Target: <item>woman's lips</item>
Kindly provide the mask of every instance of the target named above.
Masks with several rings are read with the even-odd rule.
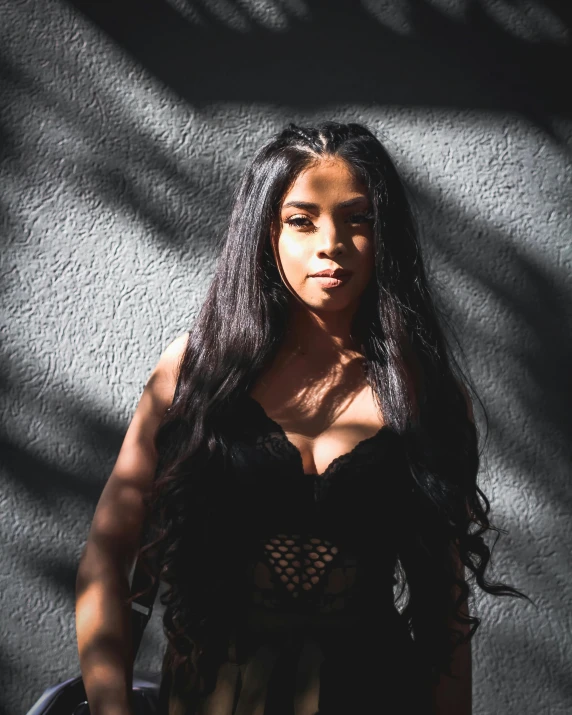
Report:
[[[318,282],[319,285],[323,288],[333,288],[338,287],[346,283],[350,278],[352,274],[345,274],[338,277],[318,276],[311,276],[311,278]]]

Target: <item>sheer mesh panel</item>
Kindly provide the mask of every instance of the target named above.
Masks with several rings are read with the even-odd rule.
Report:
[[[264,546],[266,559],[285,587],[294,597],[298,597],[301,590],[308,592],[319,584],[324,577],[328,566],[332,564],[339,552],[338,548],[325,539],[316,537],[312,537],[304,539],[299,535],[278,534],[267,542]]]

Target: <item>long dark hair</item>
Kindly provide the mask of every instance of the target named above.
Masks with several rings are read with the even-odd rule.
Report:
[[[148,499],[148,526],[154,537],[139,553],[155,565],[150,579],[159,578],[168,585],[160,601],[166,607],[162,624],[178,664],[185,664],[190,684],[207,691],[212,688],[238,598],[237,552],[230,545],[237,540],[228,534],[228,516],[220,506],[220,494],[224,492],[225,421],[275,354],[286,332],[290,296],[277,268],[271,245],[271,234],[279,221],[280,201],[299,174],[321,157],[336,156],[344,159],[367,188],[372,202],[375,249],[375,276],[366,289],[351,326],[365,359],[367,377],[375,392],[385,421],[401,436],[411,475],[406,512],[400,525],[398,573],[408,601],[400,611],[434,675],[450,671],[452,651],[462,639],[461,632],[447,627],[450,617],[471,627],[465,640],[472,637],[481,619],[463,615],[461,608],[471,593],[469,583],[454,571],[455,551],[479,587],[490,594],[529,598],[509,585],[488,582],[484,574],[492,553],[484,538],[486,531],[502,532],[489,521],[490,503],[477,484],[480,459],[477,427],[467,414],[467,394],[478,396],[454,357],[443,327],[445,316],[438,311],[428,285],[410,200],[388,151],[368,128],[356,123],[325,122],[313,128],[290,124],[262,147],[239,181],[215,274],[200,313],[190,331],[174,399],[155,435],[159,459],[155,481]]]

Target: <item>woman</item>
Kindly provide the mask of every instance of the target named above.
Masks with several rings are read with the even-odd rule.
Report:
[[[471,638],[481,620],[468,612],[466,567],[480,588],[491,594],[526,597],[514,588],[485,580],[490,553],[482,535],[495,528],[488,521],[489,503],[476,481],[479,464],[477,433],[467,386],[445,340],[430,294],[408,201],[393,163],[378,139],[363,125],[326,122],[314,128],[290,125],[262,148],[240,181],[216,274],[195,326],[166,349],[144,390],[113,471],[99,501],[78,574],[77,626],[80,661],[92,713],[130,713],[131,655],[129,651],[127,578],[138,551],[145,516],[155,538],[143,549],[153,581],[157,574],[168,586],[162,598],[167,646],[163,661],[160,706],[163,715],[332,714],[370,711],[467,715],[471,712]]]

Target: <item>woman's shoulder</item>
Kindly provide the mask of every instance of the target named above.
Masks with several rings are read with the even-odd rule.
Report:
[[[170,342],[164,349],[148,380],[147,387],[150,390],[159,409],[165,409],[171,404],[174,394],[182,360],[185,354],[189,333],[187,332],[180,335]]]
[[[169,363],[175,365],[179,365],[185,352],[189,336],[189,332],[185,332],[171,341],[164,350],[161,356],[161,360],[166,364]]]

